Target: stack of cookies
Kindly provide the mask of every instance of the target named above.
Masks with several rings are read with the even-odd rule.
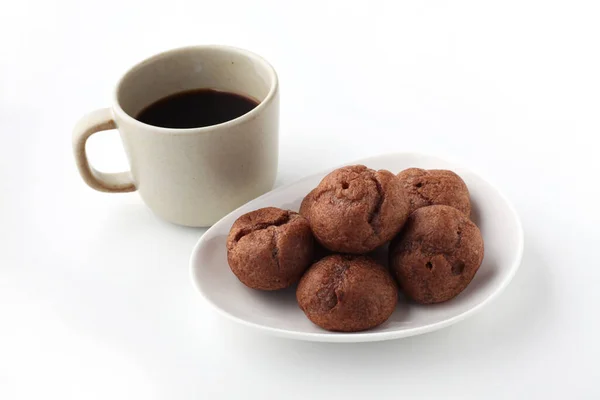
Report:
[[[451,299],[464,290],[474,277],[483,259],[483,242],[479,229],[469,218],[471,208],[468,189],[462,179],[453,172],[445,170],[425,170],[413,168],[402,171],[397,176],[386,170],[375,171],[362,165],[342,167],[330,173],[304,198],[299,213],[272,207],[260,209],[243,215],[233,224],[227,241],[228,261],[232,271],[245,286],[261,290],[278,290],[297,284],[296,296],[300,307],[312,322],[327,330],[349,332],[368,330],[385,322],[395,309],[398,299],[398,287],[412,301],[423,304],[440,303]],[[389,268],[377,262],[368,254],[389,243]]]

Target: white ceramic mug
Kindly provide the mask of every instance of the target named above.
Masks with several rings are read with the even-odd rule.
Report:
[[[248,51],[226,46],[195,46],[168,51],[147,59],[130,69],[120,80],[115,90],[112,107],[95,111],[82,118],[73,131],[73,148],[79,172],[86,183],[96,190],[107,192],[128,192],[137,190],[144,201],[155,214],[168,221],[186,226],[209,226],[237,207],[271,189],[277,172],[278,156],[279,93],[277,76],[272,66],[262,58]],[[240,94],[258,100],[260,104],[249,112],[235,119],[213,126],[185,129],[175,129],[152,126],[136,120],[135,116],[146,107],[158,100],[176,93],[201,88],[208,88]],[[119,130],[130,165],[130,171],[119,173],[105,173],[95,170],[88,162],[85,150],[86,141],[93,133],[112,129]]]

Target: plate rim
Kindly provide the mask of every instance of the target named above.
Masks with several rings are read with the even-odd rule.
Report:
[[[242,205],[221,218],[204,233],[193,248],[189,260],[190,276],[193,286],[207,304],[221,315],[230,320],[260,331],[279,337],[306,341],[347,343],[380,341],[404,338],[432,332],[450,326],[471,316],[478,312],[503,292],[510,283],[521,265],[524,248],[524,233],[520,218],[513,204],[496,185],[479,173],[450,159],[427,153],[415,152],[392,152],[363,158],[339,165],[320,172],[314,173],[274,189]],[[349,333],[338,332],[308,333],[266,326],[243,319],[229,313],[209,299],[199,285],[196,275],[195,261],[197,257],[198,250],[210,235],[209,234],[219,222],[233,214],[250,203],[279,192],[317,176],[325,175],[335,169],[345,165],[366,164],[371,160],[389,157],[423,157],[439,160],[476,176],[485,182],[491,187],[507,206],[516,224],[518,239],[518,248],[513,262],[507,275],[494,292],[479,303],[466,311],[442,321],[431,323],[423,326],[395,331],[369,331]]]

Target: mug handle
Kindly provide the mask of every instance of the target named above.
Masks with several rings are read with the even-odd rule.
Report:
[[[110,108],[104,108],[91,112],[79,120],[74,129],[72,139],[73,149],[76,162],[79,172],[84,181],[93,189],[103,192],[131,192],[136,190],[130,171],[115,173],[105,173],[97,170],[90,165],[87,156],[85,147],[87,140],[92,134],[102,131],[116,129],[117,127]]]

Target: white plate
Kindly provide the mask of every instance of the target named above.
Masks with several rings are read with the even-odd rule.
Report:
[[[444,160],[432,156],[413,153],[400,153],[384,155],[360,160],[347,164],[363,164],[374,169],[386,169],[396,173],[409,167],[450,169],[462,176],[470,191],[473,211],[472,219],[480,227],[485,245],[485,257],[477,274],[465,291],[455,298],[442,304],[422,306],[407,302],[401,297],[397,309],[385,323],[372,330],[356,333],[339,333],[326,331],[311,323],[299,308],[295,298],[295,288],[274,292],[262,292],[247,288],[234,276],[228,265],[226,255],[226,238],[233,223],[242,214],[262,207],[271,206],[294,210],[298,210],[303,197],[330,171],[307,177],[297,182],[274,190],[248,203],[226,216],[209,229],[201,238],[193,250],[190,262],[193,280],[200,293],[221,314],[239,323],[279,336],[302,340],[340,342],[356,342],[386,340],[411,336],[433,331],[453,324],[475,313],[496,296],[507,286],[520,265],[523,248],[523,234],[519,217],[510,203],[495,187],[473,172]]]

